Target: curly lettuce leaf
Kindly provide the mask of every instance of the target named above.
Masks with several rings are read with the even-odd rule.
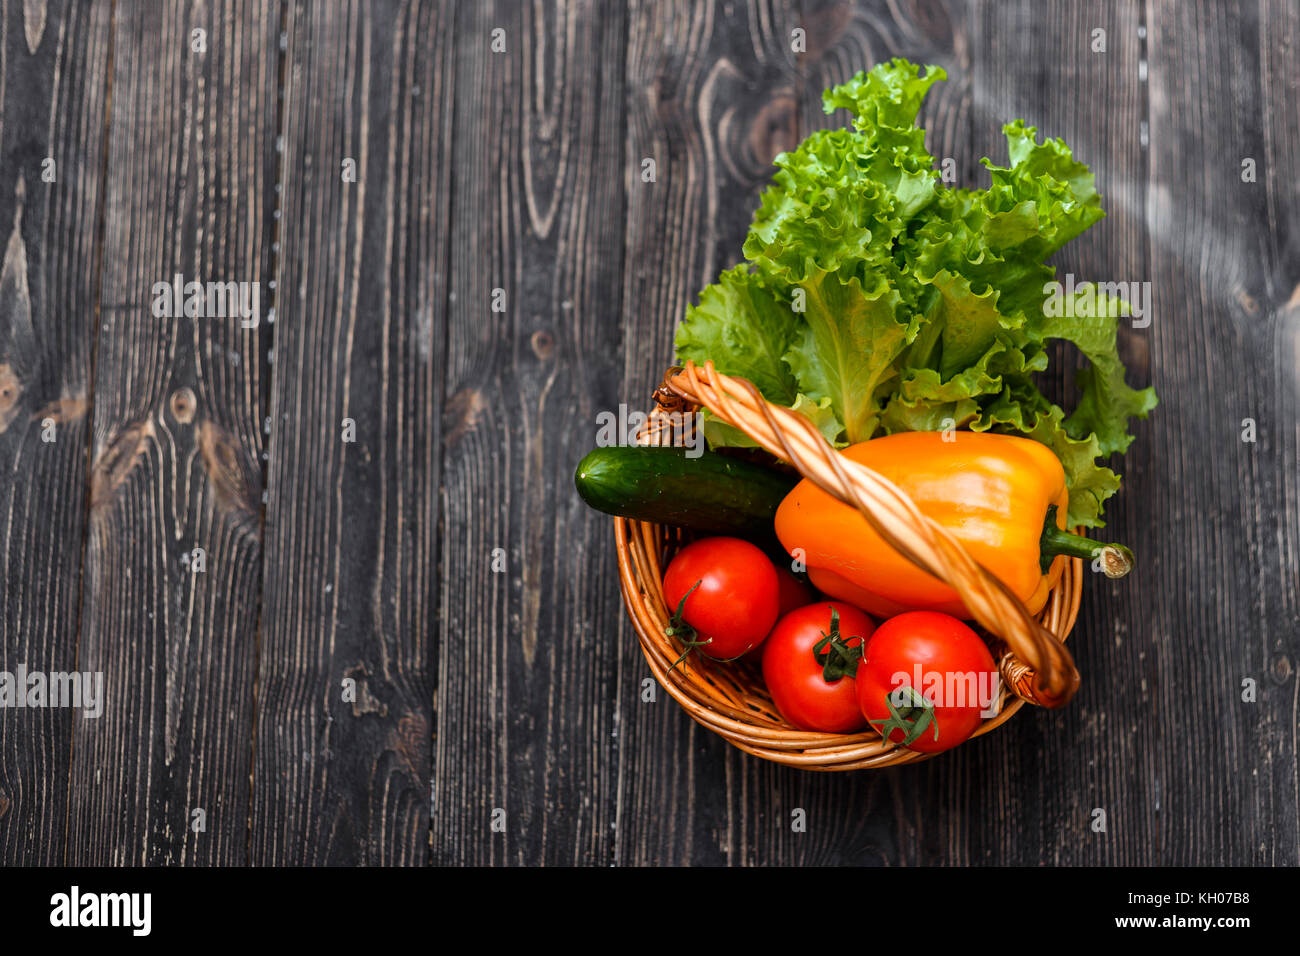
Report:
[[[780,303],[759,281],[746,265],[742,264],[720,274],[718,281],[701,291],[698,304],[690,307],[676,334],[676,351],[680,361],[690,360],[701,366],[710,359],[723,374],[745,378],[754,383],[768,400],[781,404],[793,403],[797,392],[795,379],[783,358],[798,333],[798,322],[788,304]]]
[[[1060,139],[1036,140],[1037,130],[1018,120],[1003,127],[1008,146],[1010,166],[1002,168],[986,158],[982,162],[991,174],[992,186],[982,194],[989,218],[984,231],[990,247],[1004,253],[1011,250],[1040,261],[1104,217],[1093,176],[1087,166],[1074,160],[1069,147]]]
[[[844,281],[836,274],[822,274],[807,278],[800,288],[806,292],[805,329],[784,357],[804,392],[816,400],[828,399],[850,442],[866,441],[877,432],[882,401],[899,374],[893,363],[915,334],[916,323],[900,317],[900,295],[878,276],[870,288],[864,290],[856,275]]]
[[[932,368],[913,369],[906,373],[897,392],[891,397],[884,410],[882,421],[885,433],[971,427],[992,401],[1003,395],[1014,384],[1022,388],[1032,388],[1029,374],[1046,367],[1046,353],[1029,348],[1028,353],[1010,342],[1009,337],[999,337],[976,363],[946,380]]]
[[[883,433],[961,427],[1024,435],[1047,444],[1060,457],[1071,487],[1070,523],[1099,526],[1105,500],[1118,489],[1119,478],[1102,462],[1131,443],[1130,421],[1155,407],[1154,391],[1129,387],[1117,350],[1116,303],[1095,296],[1096,310],[1062,309],[1047,294],[1056,273],[1046,259],[1104,216],[1092,173],[1059,138],[1038,141],[1036,130],[1017,120],[1004,126],[1009,158],[1006,167],[984,159],[991,183],[985,189],[954,189],[939,182],[916,119],[929,87],[944,77],[943,70],[893,59],[824,93],[825,111],[850,110],[849,127],[815,132],[795,149],[776,158],[772,183],[764,192],[743,247],[745,262],[704,290],[677,333],[678,359],[713,360],[719,370],[751,379],[771,402],[798,407],[833,441],[862,441]],[[1033,378],[1047,367],[1049,339],[1065,339],[1076,346],[1089,363],[1075,376],[1081,392],[1070,415],[1043,397]],[[710,443],[752,444],[743,433],[714,422]]]
[[[1043,338],[1060,338],[1074,343],[1091,365],[1076,372],[1075,380],[1081,395],[1074,410],[1065,421],[1065,429],[1076,438],[1095,435],[1102,455],[1125,452],[1134,438],[1128,431],[1129,418],[1145,418],[1158,402],[1153,388],[1133,389],[1125,382],[1125,368],[1118,354],[1117,337],[1118,317],[1130,311],[1128,304],[1096,291],[1091,283],[1076,289],[1068,308],[1050,308],[1043,318],[1041,328]]]

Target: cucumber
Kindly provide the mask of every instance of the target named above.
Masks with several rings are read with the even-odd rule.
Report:
[[[677,526],[701,532],[736,536],[767,544],[775,541],[773,523],[777,508],[799,479],[770,468],[707,451],[697,457],[688,459],[685,448],[612,446],[593,450],[579,463],[574,479],[581,499],[596,510],[631,519]]]

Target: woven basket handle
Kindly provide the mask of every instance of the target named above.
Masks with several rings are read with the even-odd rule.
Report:
[[[768,452],[791,463],[804,476],[834,497],[857,508],[883,539],[912,562],[954,588],[980,625],[1003,640],[1027,670],[1021,670],[1011,688],[1027,701],[1052,709],[1066,704],[1078,688],[1080,677],[1065,646],[1030,614],[1023,604],[1003,583],[974,560],[952,534],[922,513],[899,487],[876,472],[837,453],[806,416],[766,401],[752,382],[718,373],[710,361],[702,368],[690,362],[681,370],[672,369],[655,396],[662,409],[677,397],[706,408],[723,421],[746,432]]]

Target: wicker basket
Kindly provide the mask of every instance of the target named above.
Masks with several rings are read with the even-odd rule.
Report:
[[[1003,681],[997,715],[983,721],[974,736],[989,732],[1008,720],[1026,702],[1056,708],[1067,702],[1078,687],[1078,673],[1063,643],[1078,616],[1083,571],[1081,559],[1071,558],[1043,610],[1035,620],[1002,583],[973,560],[958,541],[922,513],[898,487],[875,472],[836,453],[806,417],[767,402],[749,381],[719,374],[710,364],[670,369],[654,396],[656,405],[638,439],[644,444],[667,444],[681,414],[704,406],[724,422],[742,429],[762,447],[841,500],[855,506],[890,545],[959,592],[992,646]],[[915,762],[931,757],[884,742],[877,733],[833,734],[798,730],[783,720],[770,699],[757,668],[743,662],[719,663],[695,653],[674,668],[683,646],[664,634],[670,615],[662,590],[663,571],[673,554],[690,536],[678,529],[617,517],[616,534],[622,594],[653,675],[694,719],[747,752],[779,763],[822,771],[854,770]]]

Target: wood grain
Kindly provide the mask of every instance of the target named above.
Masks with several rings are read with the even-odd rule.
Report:
[[[606,864],[612,860],[619,765],[614,757],[626,734],[618,704],[617,668],[625,650],[616,633],[619,608],[608,522],[585,508],[573,492],[573,468],[594,442],[597,411],[614,408],[623,397],[618,359],[630,345],[619,325],[623,205],[632,169],[623,151],[625,18],[617,4],[494,3],[459,6],[455,69],[454,206],[444,434],[442,612],[438,626],[439,680],[433,818],[433,860],[438,863]],[[493,311],[493,289],[502,290],[501,311]],[[498,30],[502,51],[492,52],[493,30]]]
[[[798,85],[792,31],[800,24],[793,3],[630,3],[626,74],[629,117],[625,153],[634,170],[643,156],[657,159],[658,182],[629,181],[621,321],[626,335],[622,397],[633,408],[648,408],[650,393],[673,360],[673,333],[688,304],[720,271],[740,261],[743,238],[776,154],[798,143]],[[650,672],[622,611],[602,629],[618,636],[621,730],[618,836],[615,859],[620,865],[746,863],[762,852],[765,835],[779,833],[781,808],[769,804],[774,772],[695,725],[661,689],[652,703],[642,700],[642,683]]]
[[[1246,849],[1257,864],[1296,866],[1300,840],[1300,686],[1297,642],[1300,631],[1300,474],[1300,415],[1295,404],[1300,400],[1300,170],[1300,112],[1295,106],[1300,90],[1300,11],[1292,2],[1261,3],[1259,80],[1266,198],[1266,269],[1254,344],[1261,369],[1271,367],[1273,402],[1265,386],[1261,414],[1270,418],[1265,457],[1256,475],[1262,491],[1250,513],[1256,525],[1255,558],[1269,570],[1252,595],[1254,610],[1265,622],[1246,654],[1247,668],[1267,690],[1269,707],[1258,721],[1258,784],[1242,811],[1262,819]],[[1270,839],[1266,831],[1283,834],[1282,840]]]
[[[257,2],[226,5],[118,3],[115,8],[102,281],[94,379],[90,507],[78,666],[104,673],[106,704],[102,718],[77,721],[70,779],[68,861],[75,864],[239,863],[246,859],[258,602],[261,578],[262,421],[265,415],[264,328],[242,328],[240,318],[155,317],[152,286],[181,273],[186,280],[264,282],[269,264],[269,218],[273,209],[277,11]],[[189,558],[196,547],[207,553],[202,574]],[[205,830],[191,829],[201,809]]]
[[[19,665],[42,672],[78,670],[77,640],[87,481],[87,410],[90,399],[99,256],[105,98],[109,59],[109,7],[64,3],[32,5],[10,0],[0,4],[0,463],[0,534],[6,544],[0,559],[0,668],[11,673]],[[53,864],[63,862],[73,725],[84,718],[70,709],[14,710],[0,709],[0,859],[6,864]]]
[[[1088,3],[800,0],[255,3],[0,1],[0,666],[105,672],[106,713],[96,720],[68,710],[0,710],[0,862],[149,864],[1299,864],[1300,606],[1300,190],[1300,8],[1285,0]],[[696,726],[664,693],[642,700],[648,671],[619,601],[611,525],[579,501],[570,481],[603,412],[644,408],[671,357],[674,327],[701,287],[734,262],[775,153],[846,117],[821,112],[821,90],[893,55],[946,68],[921,114],[933,155],[954,159],[958,185],[985,185],[980,156],[1006,159],[1000,125],[1021,116],[1093,166],[1109,216],[1055,259],[1079,278],[1152,282],[1153,323],[1120,333],[1132,383],[1156,385],[1162,401],[1121,463],[1125,490],[1108,505],[1109,532],[1134,546],[1140,569],[1126,582],[1089,581],[1072,644],[1084,685],[1070,709],[1024,713],[997,732],[923,765],[860,774],[807,774],[747,757]],[[174,276],[261,282],[262,321],[153,316],[151,286]],[[1059,347],[1045,389],[1070,403],[1077,356]],[[203,574],[184,563],[194,546],[207,552]]]
[[[871,774],[810,774],[784,770],[774,774],[764,766],[758,773],[771,774],[774,810],[771,830],[758,833],[756,863],[910,865],[935,859],[958,864],[969,858],[967,815],[963,807],[973,784],[967,767],[933,762]],[[927,146],[941,168],[949,158],[958,184],[973,182],[980,167],[971,147],[971,12],[967,4],[922,2],[858,4],[804,0],[799,13],[807,35],[807,54],[801,59],[800,136],[806,136],[815,129],[844,126],[850,117],[843,110],[827,115],[822,106],[822,91],[895,56],[945,69],[948,79],[932,88],[917,120],[927,131]],[[802,809],[806,831],[794,831],[792,813]]]
[[[1128,619],[1146,624],[1144,682],[1160,730],[1149,739],[1154,780],[1164,798],[1154,854],[1173,864],[1220,862],[1296,865],[1300,838],[1297,828],[1295,662],[1300,645],[1296,611],[1297,521],[1295,478],[1297,471],[1294,289],[1300,285],[1295,158],[1297,69],[1280,64],[1277,53],[1298,36],[1295,5],[1156,4],[1150,10],[1151,143],[1148,233],[1157,315],[1152,327],[1151,376],[1163,399],[1161,427],[1148,429],[1149,467],[1134,491],[1153,541],[1170,542],[1148,572]],[[1242,681],[1258,682],[1258,702],[1242,702]],[[1242,442],[1243,420],[1257,422],[1258,442]],[[1257,161],[1257,181],[1243,182],[1243,158]]]
[[[444,5],[395,2],[289,6],[279,307],[276,323],[267,534],[250,849],[254,864],[422,865],[428,858],[431,708],[430,636],[436,621],[437,492],[450,207],[450,170],[438,151],[450,138],[452,11]]]
[[[1138,719],[1148,649],[1140,632],[1162,539],[1132,506],[1155,492],[1144,480],[1154,452],[1151,435],[1169,425],[1160,407],[1150,421],[1132,424],[1137,439],[1116,467],[1125,480],[1121,493],[1106,504],[1107,532],[1139,554],[1139,572],[1117,583],[1089,574],[1081,614],[1070,641],[1084,684],[1072,705],[1058,715],[1028,708],[1017,720],[969,754],[960,753],[978,779],[969,800],[971,817],[991,822],[962,834],[966,858],[975,862],[1066,865],[1152,862],[1144,853],[1154,840],[1159,799],[1152,789],[1149,759],[1153,724]],[[1008,5],[982,4],[972,26],[972,138],[968,153],[1007,163],[1003,125],[1019,117],[1038,129],[1039,138],[1060,137],[1094,173],[1107,217],[1055,256],[1058,278],[1070,272],[1080,281],[1150,281],[1144,221],[1148,157],[1141,139],[1148,94],[1143,72],[1142,10],[1137,4]],[[1054,342],[1043,384],[1045,393],[1068,410],[1076,403],[1072,372],[1079,360],[1071,346]],[[1148,345],[1161,326],[1159,316],[1149,329],[1121,328],[1120,345],[1131,383],[1139,387],[1152,383]],[[1097,808],[1107,813],[1107,832],[1098,834],[1091,828]],[[973,181],[987,186],[989,176],[981,167]],[[1036,54],[1024,57],[1026,38],[1032,37]]]

